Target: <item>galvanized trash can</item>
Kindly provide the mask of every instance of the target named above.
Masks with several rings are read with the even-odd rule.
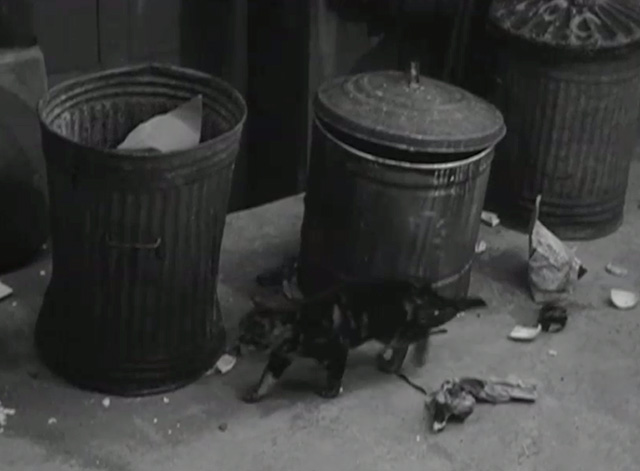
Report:
[[[42,360],[55,372],[77,386],[118,395],[145,395],[178,388],[198,378],[216,362],[224,347],[225,335],[216,295],[219,255],[234,164],[247,111],[241,95],[225,82],[202,73],[171,66],[147,65],[108,71],[66,82],[50,90],[39,106],[44,151],[48,171],[53,259],[53,273],[36,326],[36,342]],[[198,94],[203,96],[202,144],[190,150],[160,154],[133,153],[113,150],[134,126],[158,113],[167,112]]]
[[[491,26],[500,41],[496,104],[504,114],[509,133],[497,148],[488,199],[499,211],[503,222],[526,230],[537,194],[542,194],[540,220],[562,239],[593,239],[613,233],[622,224],[629,169],[637,142],[640,106],[640,2],[617,0],[569,0],[561,2],[550,0],[495,0],[490,13]]]
[[[410,74],[388,71],[363,74],[331,80],[320,87],[315,99],[315,124],[302,230],[298,280],[304,294],[320,291],[343,279],[381,279],[418,280],[431,283],[444,295],[467,295],[469,286],[471,267],[495,144],[504,136],[505,128],[501,114],[491,105],[465,91],[439,81],[419,76],[415,63]]]

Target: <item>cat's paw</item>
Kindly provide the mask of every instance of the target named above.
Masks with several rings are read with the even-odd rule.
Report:
[[[407,352],[396,352],[392,350],[388,349],[377,354],[377,365],[379,370],[385,373],[394,374],[399,372],[403,364]]]
[[[337,397],[343,392],[343,388],[340,384],[336,386],[327,386],[317,391],[317,394],[321,397],[327,399],[332,399]]]
[[[251,388],[250,390],[245,393],[242,397],[242,401],[249,404],[256,403],[260,401],[263,397],[263,396],[259,394],[259,392],[257,388]]]

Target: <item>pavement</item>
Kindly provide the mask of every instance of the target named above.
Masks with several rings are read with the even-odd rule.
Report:
[[[463,376],[504,377],[512,374],[539,384],[539,400],[533,404],[480,405],[464,424],[454,424],[438,435],[428,432],[422,395],[397,378],[379,373],[374,367],[375,346],[366,346],[351,355],[342,396],[331,401],[318,398],[311,390],[323,377],[318,366],[303,359],[295,364],[269,399],[255,405],[245,405],[237,397],[257,379],[265,360],[258,356],[243,357],[227,376],[210,375],[174,393],[138,399],[111,398],[79,390],[57,378],[39,363],[33,348],[33,329],[50,270],[50,260],[45,252],[37,262],[22,270],[0,277],[16,291],[12,297],[0,302],[0,404],[16,413],[7,417],[0,439],[0,470],[96,471],[363,470],[495,471],[500,470],[581,471],[586,469],[637,470],[640,459],[640,340],[640,308],[619,312],[608,304],[608,291],[613,287],[640,290],[640,208],[640,162],[633,165],[624,226],[612,236],[598,240],[573,244],[589,271],[575,290],[568,327],[560,334],[544,334],[531,344],[519,344],[506,339],[515,324],[534,321],[537,313],[526,287],[527,237],[502,227],[481,229],[481,237],[489,247],[474,264],[471,292],[484,296],[490,306],[486,311],[457,318],[448,325],[448,333],[434,337],[427,366],[420,370],[406,368],[407,375],[428,389],[436,388],[447,378]],[[229,216],[223,244],[219,293],[226,322],[232,335],[239,316],[247,309],[254,276],[262,270],[279,264],[286,255],[296,254],[303,207],[299,196]],[[617,279],[604,270],[610,261],[629,268],[629,276]]]

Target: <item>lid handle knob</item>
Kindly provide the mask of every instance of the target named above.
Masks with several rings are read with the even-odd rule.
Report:
[[[420,66],[418,61],[411,61],[410,65],[409,76],[409,86],[411,87],[415,87],[419,85],[420,79]]]

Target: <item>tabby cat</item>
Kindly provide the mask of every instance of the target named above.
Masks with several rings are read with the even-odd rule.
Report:
[[[240,325],[240,344],[262,350],[271,349],[269,360],[259,381],[242,399],[247,402],[257,402],[268,394],[296,356],[313,358],[325,367],[327,376],[325,386],[318,393],[325,398],[334,398],[342,391],[342,382],[349,351],[371,340],[376,340],[385,346],[378,356],[378,368],[389,373],[400,371],[410,345],[415,345],[415,362],[420,366],[425,364],[430,330],[453,319],[461,311],[487,305],[481,298],[448,299],[438,295],[429,287],[420,287],[408,282],[386,281],[370,282],[348,282],[306,300],[286,305],[271,305],[261,302],[255,302],[255,308],[242,319]]]

